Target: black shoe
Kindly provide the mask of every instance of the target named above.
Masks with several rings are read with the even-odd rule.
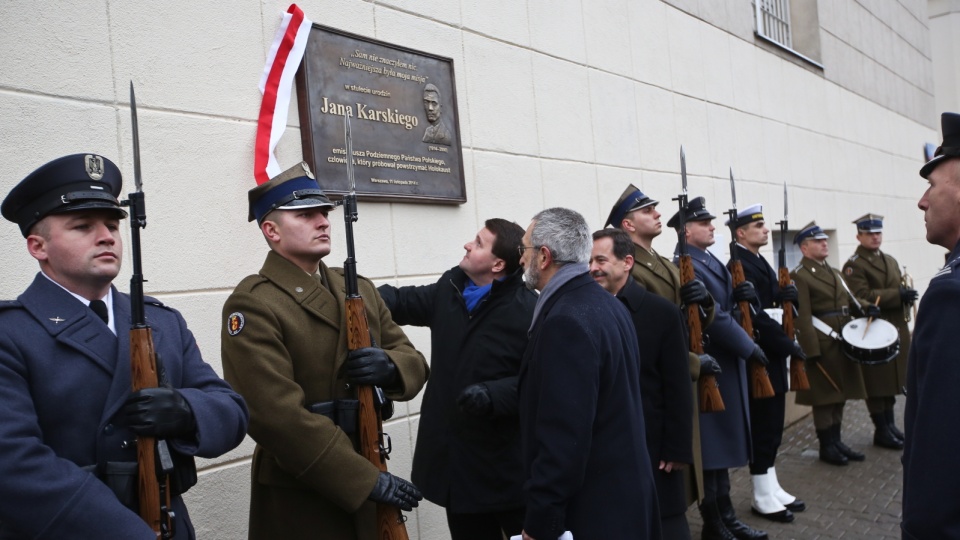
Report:
[[[890,428],[885,413],[870,414],[875,426],[875,432],[873,442],[874,445],[884,448],[896,450],[902,450],[904,446],[903,441],[895,436]]]
[[[836,447],[848,460],[853,461],[861,462],[865,460],[865,455],[852,449],[842,442],[840,436],[841,430],[841,426],[838,424],[832,427],[834,439],[834,444]]]
[[[906,441],[905,440],[905,436],[903,432],[896,427],[895,422],[894,413],[893,409],[888,409],[883,412],[887,422],[887,423],[892,434],[902,442]]]
[[[736,537],[726,528],[721,519],[715,501],[705,501],[699,507],[703,522],[702,535],[701,540],[736,540]]]
[[[825,430],[816,430],[817,435],[820,442],[819,459],[829,464],[840,466],[844,466],[848,465],[848,459],[836,446],[834,442],[832,427]]]
[[[720,517],[725,527],[736,538],[740,540],[767,540],[768,536],[765,531],[754,529],[738,519],[729,496],[722,496],[717,498],[717,507],[720,513]]]
[[[751,512],[755,515],[775,522],[788,523],[794,521],[794,516],[791,510],[787,509],[778,512],[768,513],[763,513],[751,506]]]
[[[792,512],[801,512],[805,511],[806,507],[805,503],[802,500],[796,499],[792,502],[784,505],[786,508]]]

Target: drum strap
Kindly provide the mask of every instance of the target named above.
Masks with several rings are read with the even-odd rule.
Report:
[[[830,326],[820,319],[812,315],[812,323],[815,328],[822,333],[831,338],[842,342],[842,337],[833,330]]]

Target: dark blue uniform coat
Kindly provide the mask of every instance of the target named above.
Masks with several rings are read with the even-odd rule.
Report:
[[[116,337],[90,309],[40,273],[16,302],[8,302],[0,312],[0,439],[0,538],[66,539],[71,538],[124,539],[152,539],[156,536],[137,514],[123,506],[103,482],[80,467],[96,465],[102,473],[108,462],[136,462],[136,445],[123,443],[136,440],[132,431],[112,424],[113,417],[131,392],[129,332],[131,318],[129,297],[113,291]],[[171,447],[183,454],[213,458],[237,446],[245,436],[248,417],[243,400],[203,361],[196,343],[181,314],[148,298],[145,317],[152,330],[155,349],[164,366],[170,385],[180,390],[196,416],[197,440],[170,440]],[[173,502],[178,540],[195,537],[183,502],[178,496]]]
[[[640,393],[637,339],[630,316],[619,300],[600,287],[587,272],[562,285],[541,308],[534,324],[520,371],[520,423],[526,479],[527,510],[523,529],[536,539],[555,539],[565,530],[570,530],[576,540],[613,539],[660,539],[658,506],[646,447]]]
[[[703,331],[706,343],[704,351],[716,358],[723,371],[717,378],[725,411],[717,413],[701,413],[700,420],[702,457],[705,470],[726,469],[746,465],[750,458],[751,452],[746,365],[745,360],[755,348],[755,344],[731,314],[735,304],[732,295],[732,278],[723,264],[708,252],[687,245],[693,263],[696,277],[702,281],[715,301],[715,318]]]
[[[960,512],[957,505],[960,500],[960,461],[956,455],[960,444],[960,350],[957,346],[957,334],[960,323],[960,243],[949,256],[947,265],[933,277],[919,307],[908,364],[905,422],[905,446],[902,458],[904,487],[902,532],[904,539],[960,538]]]

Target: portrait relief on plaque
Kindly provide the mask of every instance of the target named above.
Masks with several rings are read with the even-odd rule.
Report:
[[[358,198],[369,200],[446,203],[465,203],[466,197],[453,64],[451,59],[363,37],[315,24],[311,30],[301,67],[297,74],[297,85],[303,154],[325,191],[334,196],[348,192],[343,122],[343,115],[351,116],[353,156]]]

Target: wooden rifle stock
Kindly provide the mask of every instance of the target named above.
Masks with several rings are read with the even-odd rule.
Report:
[[[769,398],[775,395],[766,367],[757,362],[749,362],[750,393],[756,399]],[[753,338],[754,330],[752,323],[751,307],[749,301],[740,301],[739,305],[741,312],[741,325],[747,335]],[[737,260],[731,260],[730,268],[733,284],[737,286],[746,281],[741,261]]]
[[[357,389],[359,404],[359,426],[358,426],[360,453],[383,473],[387,471],[386,461],[387,457],[382,445],[381,437],[382,425],[379,413],[374,403],[373,387],[368,385],[359,385]],[[347,345],[349,350],[353,350],[372,346],[363,300],[359,295],[346,298]],[[400,509],[387,504],[376,503],[377,538],[383,540],[408,540],[408,536]]]
[[[810,390],[810,385],[806,372],[804,359],[792,357],[791,362],[790,384],[791,390],[797,391]],[[781,306],[783,310],[783,321],[782,323],[785,334],[791,339],[795,339],[794,314],[793,301],[784,301]],[[792,284],[789,271],[785,266],[778,268],[778,278],[780,289],[784,288]]]
[[[723,412],[725,408],[720,392],[718,383],[715,376],[701,374],[698,380],[698,392],[701,413]],[[698,304],[687,305],[687,323],[689,332],[689,350],[698,355],[703,355],[702,330],[700,316],[700,308]],[[690,255],[681,255],[679,259],[680,265],[680,275],[681,283],[685,284],[695,279],[695,275],[692,261]]]

